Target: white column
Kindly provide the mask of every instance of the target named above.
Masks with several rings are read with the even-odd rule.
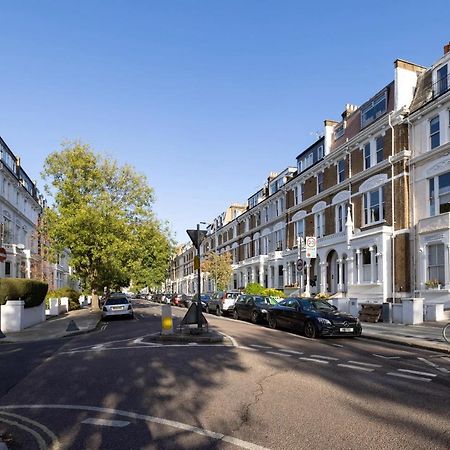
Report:
[[[287,263],[283,265],[283,280],[284,286],[285,286],[289,284],[288,279],[289,279],[288,270],[288,265]]]
[[[264,264],[261,262],[260,261],[259,272],[260,284],[264,286],[264,272],[265,272],[264,268]]]
[[[346,262],[347,260],[347,284],[355,284],[354,275],[354,258],[352,257],[347,257]]]
[[[369,247],[370,254],[371,272],[371,283],[374,283],[376,280],[376,267],[375,250],[373,246]]]
[[[444,282],[444,286],[441,287],[444,288],[445,288],[446,290],[450,280],[450,268],[449,264],[450,254],[450,246],[448,243],[446,247],[447,253],[447,257],[444,256],[444,271],[445,277]]]
[[[343,290],[343,282],[342,284],[343,278],[343,261],[342,259],[338,259],[337,261],[338,267],[338,273],[337,288],[338,292],[342,292]]]
[[[377,254],[376,252],[377,262],[378,260],[376,275],[376,282],[379,283],[383,278],[382,274],[383,268],[383,261],[382,254],[383,253],[379,252]]]
[[[362,272],[361,255],[361,251],[362,250],[358,249],[356,251],[356,257],[357,275],[356,284],[360,284],[362,279]]]
[[[327,271],[328,263],[324,261],[320,263],[320,267],[321,287],[320,285],[321,292],[326,292],[328,291],[327,280]]]
[[[306,281],[305,292],[306,296],[310,296],[310,260],[308,257],[306,260]]]

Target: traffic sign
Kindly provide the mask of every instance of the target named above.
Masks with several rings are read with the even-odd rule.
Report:
[[[317,242],[316,237],[312,236],[308,236],[310,237],[306,237],[305,245],[306,255],[307,258],[316,258],[316,246]]]
[[[299,258],[296,263],[296,265],[297,271],[301,272],[302,271],[304,267],[304,263],[303,259],[301,259]]]
[[[7,257],[5,248],[1,247],[0,250],[0,262],[4,262],[5,261]]]

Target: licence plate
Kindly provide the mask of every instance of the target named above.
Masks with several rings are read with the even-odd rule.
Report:
[[[124,308],[120,306],[118,307],[113,307],[110,309],[115,310],[121,310]]]
[[[355,330],[352,328],[340,328],[340,332],[352,332]]]

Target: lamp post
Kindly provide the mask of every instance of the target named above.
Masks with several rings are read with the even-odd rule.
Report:
[[[197,251],[197,254],[194,259],[194,269],[197,269],[198,296],[197,299],[197,321],[198,329],[202,329],[202,321],[201,298],[201,280],[200,257],[200,246],[206,235],[206,230],[200,230],[200,224],[197,224],[197,228],[194,230],[186,230],[193,244]]]

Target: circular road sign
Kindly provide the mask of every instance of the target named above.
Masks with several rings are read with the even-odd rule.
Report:
[[[314,237],[308,237],[306,240],[306,247],[310,248],[314,248],[316,245],[316,238]]]
[[[6,251],[2,246],[0,249],[0,262],[4,262],[5,261],[7,257],[6,255]]]
[[[298,259],[296,263],[296,266],[298,271],[302,271],[304,267],[304,263],[303,259]]]

